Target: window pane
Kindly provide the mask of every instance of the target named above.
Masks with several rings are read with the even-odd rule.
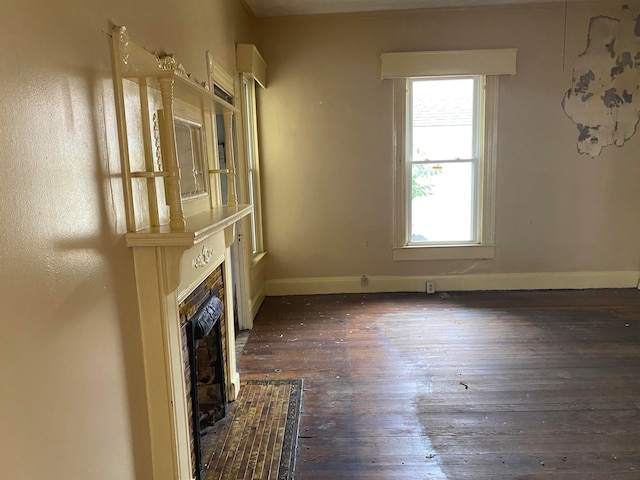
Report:
[[[255,83],[247,78],[243,78],[244,106],[245,120],[246,152],[249,202],[254,208],[251,214],[251,248],[255,256],[262,248],[262,235],[261,228],[259,188],[260,179],[258,172],[258,161],[256,147],[256,119],[254,114],[255,102]]]
[[[474,167],[472,162],[448,163],[438,165],[414,164],[412,168],[411,233],[411,242],[415,243],[424,242],[468,242],[475,241],[474,234]]]
[[[474,79],[469,78],[461,79],[439,79],[417,80],[412,82],[412,147],[413,161],[436,160],[471,159],[475,157],[473,150],[473,133]]]
[[[251,89],[252,85],[249,85],[248,81],[245,79],[245,85],[244,93],[246,122],[245,123],[245,131],[247,138],[247,153],[248,169],[254,169],[254,129],[253,106],[252,102]]]
[[[251,205],[254,205],[254,209],[251,214],[250,219],[251,219],[252,239],[252,251],[255,255],[258,249],[257,240],[258,231],[257,230],[257,224],[255,216],[256,215],[255,208],[255,197],[254,193],[255,189],[253,171],[249,169],[249,200]]]
[[[216,124],[218,159],[218,164],[220,169],[227,169],[227,156],[226,135],[224,123],[224,116],[221,114],[216,114],[215,119]],[[223,205],[228,205],[228,181],[227,174],[223,173],[220,176],[221,200]]]

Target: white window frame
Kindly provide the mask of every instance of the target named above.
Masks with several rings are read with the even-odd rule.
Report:
[[[397,260],[412,260],[479,259],[495,258],[495,222],[498,83],[498,75],[516,75],[517,48],[505,49],[441,51],[384,53],[381,57],[381,79],[393,79],[393,123],[394,169],[393,182],[394,194],[392,259]],[[411,244],[410,239],[410,213],[411,189],[407,151],[407,79],[437,76],[461,77],[466,76],[482,76],[484,80],[484,125],[479,140],[483,143],[480,153],[482,157],[479,163],[479,198],[477,207],[478,235],[476,242],[463,244]]]
[[[256,81],[251,75],[243,74],[242,79],[242,100],[244,135],[246,146],[245,156],[246,160],[245,166],[248,202],[254,206],[251,216],[251,247],[254,265],[265,255],[262,224],[262,209],[260,181],[260,168],[258,144],[257,117],[256,92]]]
[[[411,213],[410,209],[411,195],[411,160],[408,148],[410,137],[410,130],[408,105],[410,92],[409,83],[411,79],[423,77],[398,78],[394,80],[394,100],[395,164],[394,187],[395,191],[393,260],[481,259],[495,257],[495,186],[497,127],[498,76],[480,75],[485,100],[481,104],[478,160],[477,183],[478,193],[475,217],[477,224],[475,241],[467,243],[411,243]],[[450,78],[464,78],[470,75],[459,75]]]
[[[406,236],[406,243],[411,246],[460,245],[478,244],[480,237],[480,224],[479,220],[482,200],[480,196],[480,175],[483,158],[484,106],[485,76],[479,75],[460,76],[414,77],[406,78],[406,115],[405,124],[410,127],[406,129],[406,138],[405,181],[408,185],[412,184],[412,171],[414,165],[435,165],[459,163],[468,163],[472,165],[472,193],[473,211],[471,222],[472,238],[467,241],[446,241],[436,242],[432,241],[416,242],[412,240],[412,221],[413,216],[411,195],[406,195],[408,220],[406,224],[407,229]],[[417,160],[413,158],[413,136],[414,130],[412,126],[414,112],[413,107],[414,86],[416,82],[443,80],[473,80],[473,117],[472,144],[472,154],[470,158],[461,159]]]

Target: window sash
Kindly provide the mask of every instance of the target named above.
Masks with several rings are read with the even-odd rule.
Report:
[[[455,158],[435,160],[426,160],[424,161],[435,163],[452,162],[460,160],[470,160],[481,156],[482,139],[483,129],[483,120],[482,116],[484,97],[484,77],[480,75],[466,75],[464,76],[452,76],[424,77],[410,78],[406,79],[407,84],[406,108],[405,107],[406,116],[405,121],[406,129],[405,133],[406,139],[406,149],[407,161],[412,162],[416,162],[413,158],[413,109],[414,87],[415,83],[427,81],[432,81],[436,82],[446,80],[473,80],[473,96],[472,101],[473,109],[472,114],[473,126],[471,134],[472,136],[472,143],[471,150],[472,154],[470,158]]]
[[[251,239],[252,253],[254,257],[262,252],[261,211],[259,177],[257,151],[256,122],[255,87],[255,81],[251,78],[243,76],[243,90],[245,117],[245,132],[247,148],[247,179],[249,199],[250,204],[254,207],[250,216],[251,226]]]
[[[450,246],[457,245],[461,245],[480,244],[480,233],[479,229],[481,216],[480,209],[480,190],[479,186],[480,180],[480,162],[478,158],[473,160],[464,160],[448,162],[442,162],[446,164],[469,164],[471,167],[471,191],[470,195],[471,199],[470,209],[471,213],[470,217],[470,239],[458,240],[412,241],[413,231],[412,232],[413,217],[413,200],[410,187],[408,190],[406,206],[407,218],[406,225],[407,229],[406,234],[405,244],[409,246],[440,245]],[[412,178],[411,174],[413,165],[419,164],[424,162],[408,163],[408,173],[407,184],[411,185]],[[439,162],[429,162],[437,164]]]
[[[405,139],[404,146],[404,200],[405,204],[404,209],[405,214],[404,223],[404,236],[402,244],[408,246],[430,246],[437,245],[448,246],[482,244],[481,225],[483,204],[482,199],[482,170],[484,143],[485,111],[484,105],[485,99],[485,77],[480,75],[472,76],[424,77],[406,79],[405,97],[404,132]],[[454,158],[435,160],[413,160],[413,117],[414,83],[419,81],[432,80],[438,81],[445,78],[450,79],[473,79],[472,146],[472,158]],[[471,222],[470,226],[471,234],[470,240],[454,241],[423,241],[417,242],[412,240],[412,222],[413,218],[412,195],[412,173],[414,165],[456,164],[454,163],[463,163],[470,164],[472,169],[471,200]]]

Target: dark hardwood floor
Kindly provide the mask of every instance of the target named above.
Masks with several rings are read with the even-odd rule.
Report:
[[[533,479],[640,479],[640,292],[634,289],[615,290],[453,293],[449,296],[417,294],[368,294],[280,297],[266,298],[238,365],[242,378],[303,378],[305,383],[295,479]]]

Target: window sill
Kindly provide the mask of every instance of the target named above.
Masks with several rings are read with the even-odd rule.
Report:
[[[264,268],[264,260],[268,252],[264,251],[255,254],[252,259],[251,266],[251,279],[254,280]]]
[[[489,259],[494,258],[495,250],[495,245],[467,245],[445,246],[437,246],[414,246],[394,247],[392,250],[393,261],[439,260],[474,259]]]
[[[262,251],[257,253],[253,255],[252,262],[252,268],[256,268],[262,261],[265,257],[267,253],[266,251]]]

